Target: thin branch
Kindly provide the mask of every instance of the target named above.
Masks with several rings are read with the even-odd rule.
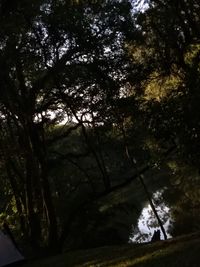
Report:
[[[72,132],[73,131],[77,129],[81,126],[81,123],[77,123],[75,126],[71,127],[68,129],[63,133],[59,135],[55,136],[52,138],[48,140],[47,141],[47,145],[50,145],[58,141],[59,141],[64,138],[69,136]]]
[[[138,179],[141,175],[143,175],[154,167],[156,162],[153,163],[148,165],[148,164],[141,167],[142,168],[137,169],[136,173],[128,178],[123,182],[117,185],[111,187],[109,192],[105,191],[99,194],[96,198],[99,199],[104,197],[111,193],[116,192],[122,189],[131,184],[134,180]],[[161,158],[163,158],[158,162],[160,163],[165,160],[175,151],[177,147],[176,146],[172,146],[165,152],[163,154]]]

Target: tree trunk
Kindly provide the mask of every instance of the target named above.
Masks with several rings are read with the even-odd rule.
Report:
[[[142,185],[147,197],[149,201],[149,203],[154,214],[157,220],[163,234],[165,240],[167,240],[167,235],[165,230],[163,226],[163,224],[160,218],[153,202],[150,194],[145,183],[144,182],[144,181],[141,175],[140,174],[139,179]]]
[[[46,223],[48,238],[48,247],[50,250],[55,252],[57,248],[58,238],[57,220],[51,192],[48,177],[48,167],[46,150],[46,146],[44,138],[44,132],[43,125],[41,125],[39,129],[37,124],[36,126],[33,122],[30,126],[30,137],[33,147],[34,152],[39,164],[39,168],[40,172],[39,171],[40,181],[40,187],[42,194],[43,205],[44,207],[47,220],[47,225]]]
[[[27,170],[26,177],[26,191],[27,207],[28,223],[29,221],[30,234],[29,232],[32,247],[36,250],[39,250],[41,245],[40,246],[41,240],[41,224],[38,211],[36,207],[37,199],[35,199],[34,188],[33,184],[36,182],[34,178],[35,178],[34,171],[35,166],[34,166],[32,157],[29,156],[26,160],[27,161],[26,166],[26,172]]]
[[[21,194],[18,187],[17,182],[11,171],[11,166],[10,168],[9,163],[7,163],[6,166],[8,178],[10,182],[13,193],[15,199],[17,211],[18,212],[20,225],[21,231],[26,237],[27,233],[27,229],[25,221],[25,218],[23,214],[23,204],[21,200]]]
[[[41,169],[42,169],[42,173],[41,177],[42,181],[42,186],[43,198],[45,206],[48,223],[48,245],[50,250],[56,252],[58,243],[58,237],[57,220],[53,202],[51,193],[48,179],[47,178],[47,166],[42,166]]]
[[[165,240],[167,239],[167,235],[165,230],[163,226],[163,224],[160,218],[153,202],[150,194],[145,183],[144,182],[141,175],[138,175],[140,182],[143,187],[145,193],[149,201],[149,203],[156,218],[163,234]],[[131,163],[136,169],[137,170],[135,162],[133,162],[132,157],[131,158],[130,153],[128,148],[128,144],[127,144],[125,131],[123,125],[121,127],[124,140],[126,153],[127,157]]]

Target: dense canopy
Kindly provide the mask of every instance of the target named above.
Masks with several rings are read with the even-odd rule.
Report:
[[[163,224],[167,219],[158,215],[153,193],[160,190],[165,203],[171,207],[171,234],[175,235],[200,229],[199,202],[200,111],[199,107],[200,91],[200,3],[196,0],[179,0],[175,1],[161,0],[137,1],[121,0],[98,1],[46,0],[31,0],[12,1],[0,0],[0,128],[0,178],[2,186],[0,190],[0,220],[8,222],[19,239],[38,251],[45,249],[57,251],[65,247],[70,248],[88,247],[128,242],[133,227],[137,228],[137,221],[144,205],[149,201],[158,225],[166,236]]]

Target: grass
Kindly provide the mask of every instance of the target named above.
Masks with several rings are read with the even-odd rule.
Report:
[[[131,244],[120,246],[103,247],[99,248],[70,252],[38,261],[28,263],[23,266],[26,267],[64,267],[132,267],[181,267],[200,267],[200,233],[196,233],[190,235],[184,236],[174,239],[170,239],[166,241],[161,241],[156,243],[146,244]]]

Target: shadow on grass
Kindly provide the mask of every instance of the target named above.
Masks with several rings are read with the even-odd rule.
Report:
[[[122,246],[115,246],[70,252],[38,262],[24,265],[24,267],[34,267],[38,266],[45,267],[93,267],[131,267],[129,266],[138,267],[200,267],[200,233],[195,234],[165,241],[158,242],[153,244],[135,245],[131,244]]]

